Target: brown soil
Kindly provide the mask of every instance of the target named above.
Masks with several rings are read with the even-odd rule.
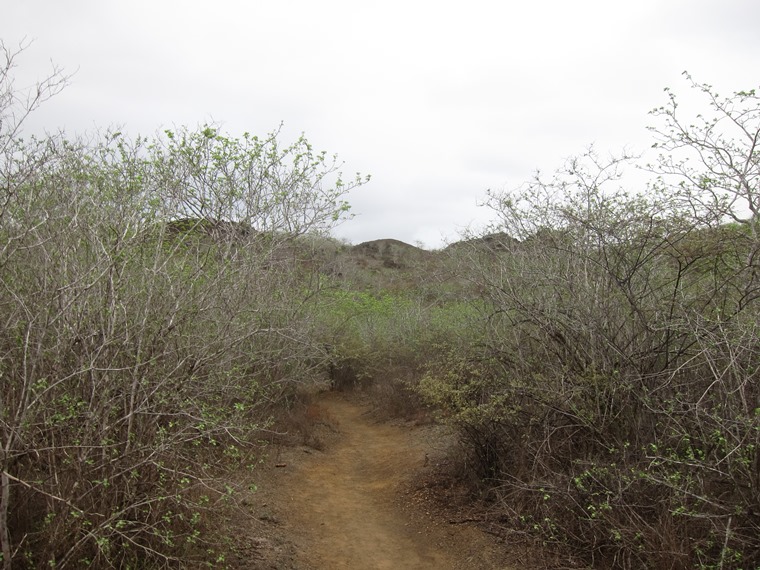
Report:
[[[259,490],[247,499],[250,510],[258,520],[255,528],[237,538],[238,561],[231,561],[237,568],[310,570],[363,569],[503,569],[516,568],[514,555],[510,566],[505,548],[495,537],[462,520],[451,520],[429,496],[430,486],[420,482],[429,479],[433,463],[441,460],[442,440],[440,428],[417,426],[409,422],[380,422],[373,418],[367,407],[340,393],[329,392],[320,395],[309,409],[312,421],[324,431],[317,447],[323,447],[322,451],[306,446],[284,448],[273,457],[267,473],[258,472]]]

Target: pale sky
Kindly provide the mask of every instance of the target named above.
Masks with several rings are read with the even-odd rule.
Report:
[[[32,117],[28,129],[64,130],[73,135],[113,126],[134,134],[152,134],[164,128],[215,121],[231,134],[266,134],[284,123],[282,142],[290,142],[303,132],[316,149],[339,154],[345,174],[372,174],[372,182],[347,196],[357,217],[336,229],[335,235],[355,243],[386,237],[437,248],[469,225],[482,226],[491,214],[479,205],[488,189],[515,188],[537,169],[551,171],[592,143],[600,152],[648,148],[649,110],[665,103],[664,86],[686,95],[689,90],[680,73],[687,69],[698,82],[710,83],[722,94],[760,87],[760,0],[594,0],[470,1],[250,0],[129,0],[0,0],[0,36],[10,48],[25,38],[34,42],[18,60],[17,81],[30,83],[47,75],[52,63],[74,74],[70,85]]]

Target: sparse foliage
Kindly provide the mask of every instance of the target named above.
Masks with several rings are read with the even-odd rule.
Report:
[[[350,278],[335,264],[323,234],[349,213],[344,194],[368,180],[360,176],[343,181],[336,158],[315,151],[305,137],[283,146],[280,135],[231,137],[214,125],[170,130],[149,139],[104,132],[88,141],[60,136],[22,138],[25,117],[68,82],[58,69],[27,93],[13,86],[13,68],[20,53],[0,44],[0,544],[3,567],[169,567],[223,560],[204,527],[203,513],[234,500],[234,490],[222,476],[230,467],[254,464],[272,406],[290,401],[296,384],[329,375],[335,387],[372,386],[376,399],[404,408],[433,404],[458,429],[470,471],[488,493],[500,517],[582,565],[609,568],[757,568],[760,563],[760,323],[758,275],[760,188],[760,101],[754,90],[723,97],[687,76],[690,86],[707,101],[704,114],[685,116],[675,94],[653,112],[656,161],[641,168],[655,176],[645,192],[626,189],[627,172],[641,163],[636,155],[603,157],[592,148],[547,178],[541,174],[514,192],[490,193],[488,204],[498,216],[497,233],[459,245],[439,282],[414,273],[431,259],[418,252],[410,270],[402,243],[366,244]]]
[[[500,217],[503,238],[490,250],[480,241],[472,250],[469,263],[490,308],[487,348],[476,360],[458,358],[441,369],[433,369],[422,385],[428,396],[451,412],[476,460],[472,464],[492,490],[494,499],[532,534],[560,546],[583,564],[624,568],[755,568],[760,562],[759,480],[760,394],[758,390],[757,217],[760,110],[755,92],[741,92],[723,100],[708,86],[691,83],[706,99],[713,116],[681,117],[676,96],[669,92],[669,104],[652,112],[663,123],[653,129],[661,155],[657,164],[644,167],[658,175],[646,194],[625,192],[622,166],[636,164],[635,157],[602,159],[593,151],[570,161],[549,180],[541,176],[514,193],[494,193],[489,202]]]
[[[313,152],[305,138],[282,148],[276,132],[262,140],[248,135],[236,140],[211,127],[166,133],[153,139],[131,139],[119,133],[105,133],[87,141],[56,137],[21,139],[23,117],[63,84],[56,73],[29,98],[17,96],[10,72],[15,55],[3,50],[8,60],[0,88],[0,188],[0,430],[2,485],[0,508],[0,537],[3,567],[166,567],[197,563],[220,556],[204,527],[204,513],[234,499],[234,490],[222,476],[232,468],[254,464],[272,406],[287,397],[295,385],[317,375],[324,355],[312,336],[308,303],[320,286],[300,257],[298,235],[325,231],[348,212],[342,195],[363,180],[342,183],[334,160]]]

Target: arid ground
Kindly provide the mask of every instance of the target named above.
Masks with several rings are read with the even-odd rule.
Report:
[[[431,482],[438,462],[445,462],[444,449],[448,443],[440,427],[407,422],[377,420],[367,406],[342,393],[325,392],[310,407],[310,414],[324,433],[320,450],[305,446],[283,448],[273,458],[261,484],[245,501],[258,521],[245,537],[245,523],[239,522],[238,560],[234,561],[239,568],[316,570],[323,569],[506,569],[524,567],[515,554],[497,539],[442,505]]]

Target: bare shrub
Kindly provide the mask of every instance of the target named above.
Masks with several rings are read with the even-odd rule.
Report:
[[[105,133],[88,142],[61,137],[24,141],[17,135],[24,113],[58,88],[55,77],[40,87],[42,95],[19,109],[8,73],[13,56],[3,49],[8,59],[0,92],[0,186],[4,191],[0,208],[0,422],[2,489],[0,504],[0,537],[4,567],[77,567],[178,566],[217,560],[222,554],[205,527],[203,513],[229,503],[233,491],[222,475],[253,461],[273,404],[290,397],[297,385],[317,377],[324,357],[313,337],[308,305],[319,287],[299,262],[298,235],[325,230],[347,211],[342,194],[360,181],[342,183],[333,160],[313,152],[305,138],[282,148],[275,133],[266,138],[229,139],[213,127],[165,133],[153,140],[129,139],[117,133]]]
[[[707,86],[692,84],[706,96],[710,112],[689,123],[678,114],[675,100],[654,112],[666,125],[655,130],[659,148],[667,152],[653,168],[659,175],[648,194],[628,194],[619,188],[625,166],[636,157],[602,159],[594,152],[571,160],[549,180],[540,176],[515,193],[494,194],[490,203],[501,218],[500,232],[510,236],[491,248],[485,239],[471,244],[467,257],[489,309],[486,348],[455,355],[430,369],[421,387],[429,399],[448,411],[475,459],[471,467],[490,490],[492,499],[524,529],[540,539],[564,549],[570,558],[605,568],[753,568],[760,564],[758,472],[759,426],[758,359],[757,184],[760,174],[757,149],[760,109],[755,92],[742,92],[722,100]]]

